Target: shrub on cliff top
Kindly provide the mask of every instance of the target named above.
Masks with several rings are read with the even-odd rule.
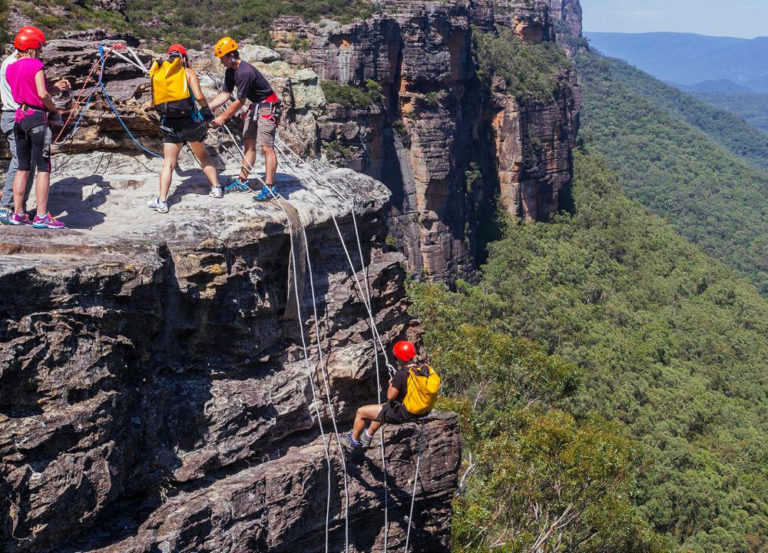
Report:
[[[174,0],[131,0],[127,2],[125,13],[100,8],[94,0],[15,0],[14,8],[35,23],[46,22],[44,30],[54,38],[58,32],[81,28],[99,27],[114,31],[131,33],[153,44],[183,41],[187,47],[198,48],[206,44],[211,44],[223,34],[229,34],[239,40],[250,37],[263,44],[270,45],[269,26],[280,15],[296,15],[310,21],[316,21],[322,18],[332,19],[344,23],[369,17],[373,10],[372,4],[364,0],[250,0],[228,3],[218,3],[207,0],[195,3],[181,2]],[[59,17],[51,18],[49,6],[55,6]]]
[[[481,79],[489,88],[494,77],[501,77],[505,82],[508,90],[521,100],[531,99],[541,101],[547,101],[551,99],[558,87],[558,81],[561,75],[573,66],[559,45],[553,42],[543,42],[539,44],[529,44],[518,38],[511,29],[498,28],[496,32],[484,32],[474,27],[473,32],[473,52]]]
[[[370,106],[381,99],[381,86],[373,81],[367,81],[365,90],[350,85],[328,80],[321,80],[320,85],[328,103],[337,104],[347,108],[366,108]]]
[[[8,24],[7,20],[8,10],[8,4],[7,0],[0,0],[0,40],[3,44],[7,43],[10,39],[8,31]]]

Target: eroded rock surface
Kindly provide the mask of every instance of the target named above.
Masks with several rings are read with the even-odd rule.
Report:
[[[346,430],[357,406],[377,400],[376,372],[368,318],[359,284],[368,279],[375,319],[384,344],[418,331],[406,311],[404,256],[383,245],[386,229],[383,208],[390,196],[383,184],[349,170],[317,166],[328,183],[310,183],[302,172],[279,174],[277,184],[286,201],[255,204],[249,194],[230,194],[219,200],[208,197],[208,184],[188,153],[182,158],[167,216],[150,211],[145,204],[156,192],[159,161],[106,151],[59,157],[49,204],[72,229],[58,232],[3,226],[0,245],[0,550],[11,552],[74,551],[324,551],[325,506],[329,474],[317,414],[330,448],[330,551],[344,551],[346,505],[342,459],[332,430],[331,409]],[[376,449],[346,463],[349,498],[349,551],[380,550],[384,539],[384,472],[388,483],[388,545],[403,544],[419,428],[413,424],[386,430],[386,472]],[[448,551],[450,504],[460,457],[455,416],[437,415],[428,420],[417,507],[418,551]],[[323,363],[319,359],[310,283],[316,292]],[[363,252],[363,273],[352,224],[352,209],[356,213]],[[356,270],[351,272],[331,215],[335,216]],[[291,244],[302,260],[295,274],[289,265]],[[292,296],[295,281],[301,293],[300,310]],[[311,358],[304,362],[300,327]],[[312,279],[303,255],[309,249]],[[233,163],[223,169],[230,175],[237,171]],[[325,372],[332,407],[327,404]],[[387,382],[382,360],[380,379]]]
[[[563,206],[561,192],[567,193],[572,174],[571,152],[578,126],[579,96],[574,72],[563,71],[551,101],[521,101],[497,88],[490,94],[481,84],[472,53],[472,33],[507,27],[522,40],[534,44],[553,40],[567,29],[580,34],[580,8],[578,0],[553,1],[459,2],[385,0],[374,18],[345,25],[327,21],[308,23],[296,17],[281,17],[271,26],[276,48],[288,62],[309,64],[321,78],[367,89],[371,80],[381,86],[381,98],[372,95],[370,106],[344,106],[335,98],[327,98],[330,107],[317,120],[325,153],[336,161],[383,181],[394,193],[391,232],[402,251],[406,253],[411,271],[421,278],[451,282],[458,278],[473,278],[478,251],[483,224],[494,216],[496,195],[500,196],[506,209],[517,216],[545,221]],[[307,46],[300,50],[293,49],[297,43]]]

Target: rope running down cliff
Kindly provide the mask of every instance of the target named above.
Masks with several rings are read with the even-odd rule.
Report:
[[[417,458],[413,480],[413,484],[405,546],[405,553],[408,553],[409,547],[409,541],[412,524],[413,512],[415,504],[416,488],[419,476],[419,470],[422,451],[424,424],[422,420],[420,427],[417,449]],[[385,500],[385,536],[384,551],[387,551],[388,524],[387,515],[387,503],[386,462],[384,453],[383,436],[383,432],[381,435],[381,447],[384,472]],[[310,174],[324,181],[331,187],[342,200],[345,199],[337,187],[320,175],[310,166]],[[354,218],[354,206],[352,206],[354,224],[359,248],[361,247],[355,219]],[[287,148],[295,158],[303,162],[298,155],[285,145],[282,145]],[[295,167],[289,160],[288,165],[294,170],[294,174],[299,178]],[[276,146],[284,158],[288,158],[280,148],[279,142]],[[326,205],[323,199],[312,190],[307,188]],[[387,360],[387,365],[391,375],[394,370]],[[379,384],[379,400],[381,400],[381,387]],[[362,263],[362,252],[360,249],[360,258]],[[378,365],[377,367],[377,383],[378,381]],[[366,289],[368,284],[366,275]],[[370,292],[368,298],[370,303]],[[379,335],[377,329],[375,334]],[[380,336],[379,343],[381,343]]]
[[[345,252],[351,269],[364,303],[368,311],[372,335],[374,350],[375,367],[378,395],[378,402],[382,403],[382,391],[379,373],[380,369],[376,347],[377,339],[385,358],[386,364],[391,376],[394,371],[388,360],[387,355],[376,326],[371,304],[366,273],[364,267],[364,261],[355,214],[355,206],[345,198],[337,188],[325,178],[321,177],[320,179],[315,178],[315,182],[322,180],[351,208],[361,265],[363,269],[363,274],[366,285],[366,295],[356,275],[356,270],[350,256],[338,223],[330,208],[323,198],[310,187],[304,187],[318,198],[328,210],[331,216]],[[389,528],[388,511],[389,495],[387,479],[386,460],[383,431],[380,435],[380,449],[382,461],[384,493],[384,551],[388,551],[388,532]],[[294,164],[282,150],[279,143],[276,143],[277,148],[286,163],[293,171],[295,176],[301,180],[300,173]],[[310,176],[318,174],[310,167]],[[295,157],[300,160],[298,156],[292,152]]]
[[[310,167],[310,175],[314,176],[315,183],[319,184],[318,181],[322,181],[331,188],[342,201],[351,207],[353,215],[353,220],[361,264],[363,268],[366,286],[364,291],[356,275],[356,270],[353,263],[337,221],[330,207],[324,199],[314,191],[311,187],[305,186],[306,189],[319,199],[327,209],[333,221],[346,255],[354,277],[369,315],[374,343],[374,353],[377,348],[377,340],[385,357],[387,367],[391,375],[394,370],[387,358],[386,352],[375,324],[370,299],[370,290],[368,286],[367,277],[364,267],[361,242],[360,242],[356,219],[354,217],[354,204],[348,201],[335,185],[320,175]],[[385,495],[385,506],[384,510],[385,522],[384,551],[388,551],[388,487],[386,479],[386,458],[384,447],[383,432],[380,436],[380,445],[383,467]],[[293,171],[294,175],[301,181],[301,173],[290,159],[277,143],[277,147],[278,151],[284,159],[283,160]],[[375,354],[376,366],[377,385],[379,392],[379,402],[381,402],[381,386],[379,378],[379,372],[378,355]],[[415,481],[417,479],[421,453],[420,448],[417,461]],[[225,127],[226,130],[230,135],[237,149],[242,153],[233,136],[230,130]],[[413,509],[413,505],[415,498],[415,488],[414,486],[411,504],[411,512]],[[410,516],[408,531],[406,538],[406,544],[410,533]],[[264,187],[265,185],[258,176],[254,176]],[[316,307],[316,299],[313,293],[313,307]],[[291,151],[294,157],[300,160],[300,157]],[[249,172],[254,168],[248,164]],[[310,269],[310,282],[312,283],[311,267]]]
[[[296,261],[291,218],[279,200],[284,201],[290,205],[284,197],[274,194],[270,189],[270,193],[278,206],[284,213],[289,226],[290,248],[290,256],[289,263],[294,275],[293,281],[296,300],[299,326],[303,348],[304,360],[313,396],[313,400],[323,441],[328,473],[325,531],[325,552],[329,551],[329,530],[331,495],[331,479],[332,467],[330,457],[329,443],[325,437],[312,375],[312,371],[309,365],[309,357],[304,334],[303,324],[301,316],[301,296],[298,289],[298,276],[296,270]],[[317,346],[327,402],[335,433],[338,435],[338,428],[335,414],[330,394],[330,387],[328,383],[328,376],[322,362],[322,345],[319,332],[319,320],[317,315],[315,290],[308,244],[304,228],[301,224],[309,273],[313,307],[315,329],[317,334]],[[349,503],[348,478],[344,453],[341,445],[336,442],[342,462],[345,503],[345,553],[349,547]],[[243,154],[237,143],[228,128],[224,127],[233,139],[234,146]],[[238,159],[225,149],[228,154],[238,163]],[[255,175],[262,185],[267,186],[260,178]],[[253,171],[253,167],[248,164],[249,173]]]

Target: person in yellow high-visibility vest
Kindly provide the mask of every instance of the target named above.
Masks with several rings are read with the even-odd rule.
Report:
[[[429,365],[416,363],[416,346],[408,341],[399,341],[394,345],[393,352],[400,368],[390,379],[387,394],[387,403],[365,405],[358,408],[352,430],[339,438],[342,445],[350,451],[369,446],[376,431],[385,423],[399,424],[416,420],[428,414],[434,406],[441,381],[440,377]]]

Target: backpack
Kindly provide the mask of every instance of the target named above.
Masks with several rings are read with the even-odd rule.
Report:
[[[406,395],[402,405],[412,414],[417,415],[425,415],[433,409],[441,383],[441,378],[430,365],[422,365],[420,366],[413,366],[409,368]]]
[[[153,62],[149,72],[154,106],[159,115],[175,118],[193,115],[195,111],[195,102],[188,85],[185,68],[181,59],[177,57],[169,61]]]

